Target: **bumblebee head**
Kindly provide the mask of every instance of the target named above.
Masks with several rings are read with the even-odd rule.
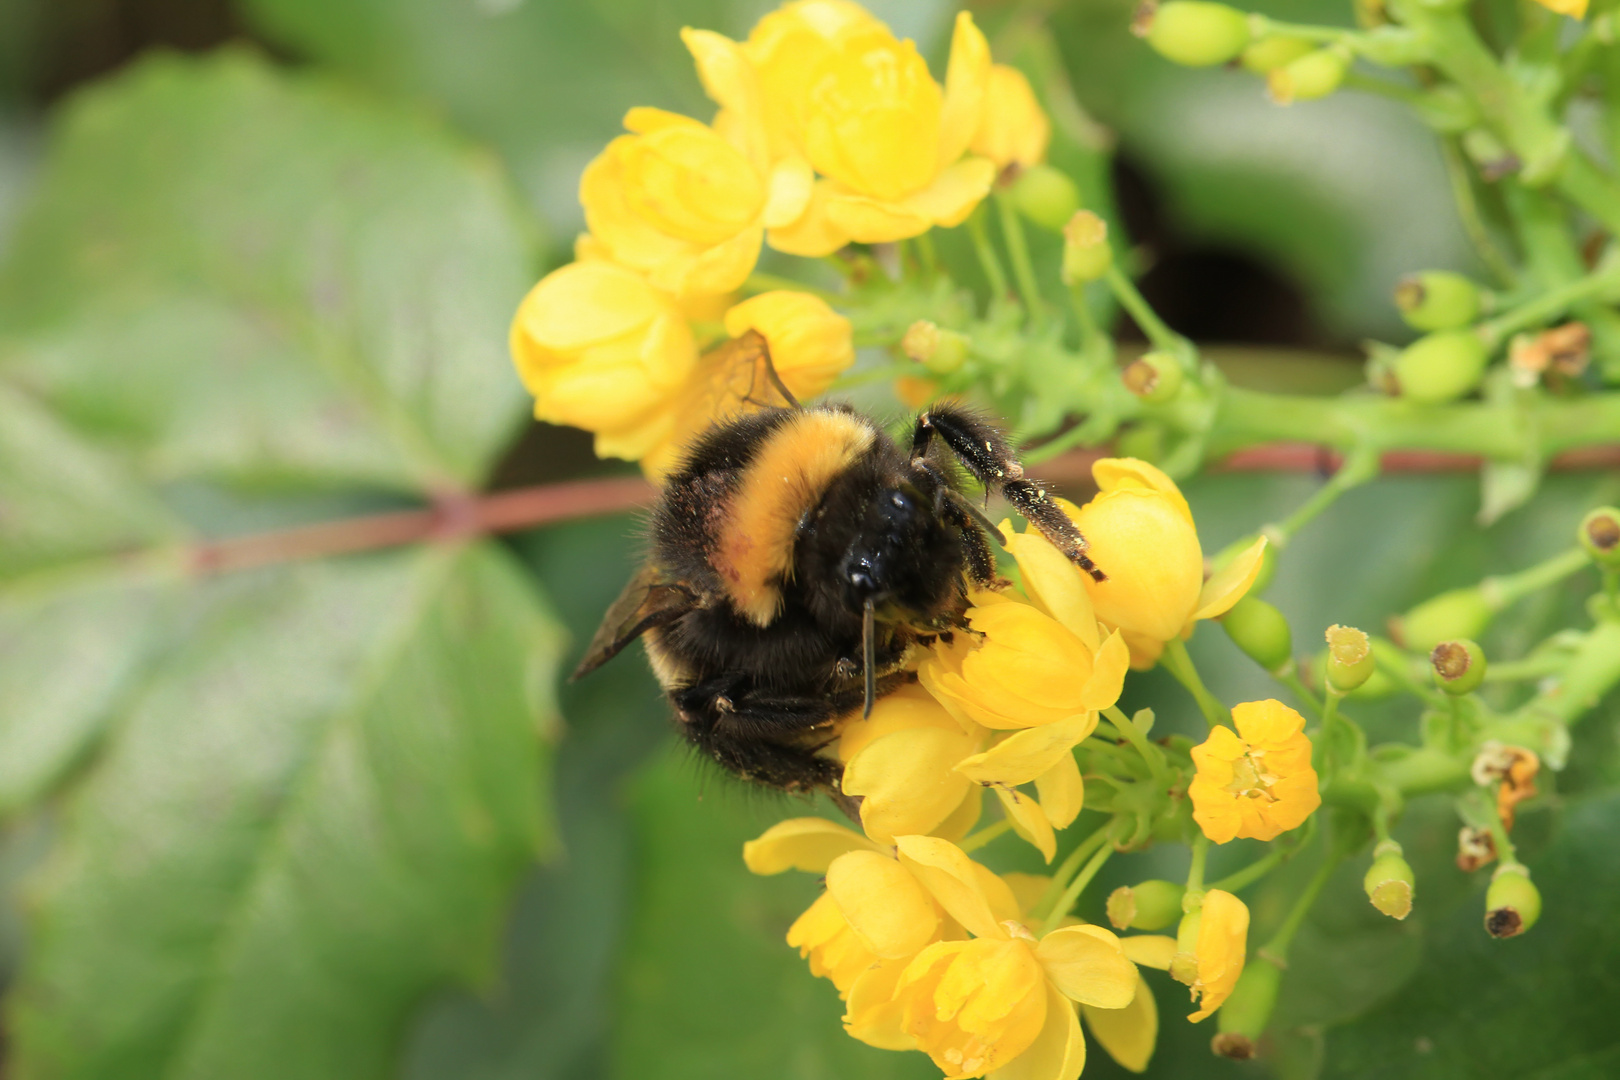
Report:
[[[954,531],[942,520],[933,500],[910,486],[882,490],[868,503],[863,518],[849,540],[835,571],[846,610],[859,613],[869,601],[884,618],[925,618],[934,615],[943,601],[953,596],[952,582],[961,570],[961,548]]]

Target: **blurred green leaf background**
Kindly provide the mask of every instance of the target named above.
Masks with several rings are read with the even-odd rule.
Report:
[[[6,1077],[513,1080],[520,1078],[894,1078],[938,1075],[921,1055],[874,1051],[841,1033],[837,998],[781,940],[817,888],[809,877],[751,878],[740,864],[740,842],[806,807],[710,776],[673,744],[657,686],[633,658],[582,684],[557,687],[638,556],[638,526],[629,516],[213,575],[197,556],[210,540],[429,504],[449,494],[606,474],[582,435],[525,424],[526,399],[506,359],[506,325],[518,300],[578,231],[577,175],[636,103],[708,115],[677,30],[690,23],[741,37],[769,3],[726,0],[0,0],[0,879]],[[1276,387],[1340,382],[1360,337],[1400,337],[1387,290],[1412,268],[1471,266],[1430,137],[1391,103],[1349,95],[1279,110],[1241,75],[1165,65],[1128,34],[1129,0],[982,4],[993,42],[1029,17],[1048,20],[1084,108],[1118,140],[1086,199],[1117,206],[1146,266],[1143,289],[1177,329],[1230,348],[1233,376]],[[1570,768],[1525,827],[1548,910],[1534,935],[1499,944],[1477,932],[1480,883],[1454,870],[1446,815],[1413,812],[1401,829],[1421,881],[1417,914],[1403,925],[1378,919],[1347,869],[1299,942],[1275,1045],[1263,1063],[1218,1062],[1163,984],[1156,1076],[1610,1077],[1620,1065],[1620,938],[1612,928],[1620,747],[1613,702],[1582,725]],[[1571,473],[1489,528],[1476,527],[1477,482],[1459,475],[1387,479],[1346,497],[1294,542],[1271,594],[1298,627],[1377,624],[1422,596],[1557,552],[1584,507],[1620,497],[1616,477]],[[1187,485],[1209,551],[1288,511],[1320,482],[1313,476],[1214,475]],[[1260,671],[1209,628],[1192,645],[1223,697],[1270,695]],[[938,58],[954,6],[934,0],[884,0],[869,7]],[[1579,582],[1504,619],[1505,646],[1530,640],[1578,602]],[[1149,675],[1127,690],[1176,731],[1198,719],[1169,680]],[[1298,20],[1348,21],[1347,4],[1299,0],[1269,7]],[[1134,879],[1183,870],[1167,852],[1108,867]],[[1263,889],[1252,900],[1258,924],[1278,918]],[[1087,1076],[1125,1075],[1094,1051]],[[1411,717],[1368,715],[1394,732]]]

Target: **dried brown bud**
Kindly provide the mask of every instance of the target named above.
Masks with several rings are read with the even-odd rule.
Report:
[[[1494,861],[1497,857],[1494,840],[1489,830],[1465,825],[1459,832],[1458,839],[1457,867],[1465,873],[1474,871]]]
[[[1509,361],[1516,385],[1526,387],[1534,385],[1547,372],[1566,377],[1577,377],[1585,370],[1590,360],[1591,332],[1585,322],[1573,321],[1535,334],[1521,334],[1514,337],[1509,347]]]

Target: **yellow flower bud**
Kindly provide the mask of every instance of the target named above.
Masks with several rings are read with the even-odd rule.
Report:
[[[1325,97],[1337,90],[1349,69],[1350,57],[1347,51],[1336,45],[1312,51],[1270,72],[1267,77],[1268,93],[1277,104],[1283,105]]]
[[[1431,270],[1407,276],[1395,288],[1394,299],[1404,321],[1415,329],[1429,331],[1457,329],[1471,324],[1480,314],[1481,299],[1479,287],[1466,276],[1452,272]]]
[[[1112,250],[1107,239],[1107,226],[1104,220],[1090,211],[1082,210],[1075,213],[1063,229],[1064,243],[1061,272],[1063,282],[1070,285],[1096,280],[1104,276],[1113,263]]]
[[[1304,718],[1294,710],[1273,699],[1236,705],[1232,711],[1237,733],[1224,726],[1214,727],[1205,742],[1190,751],[1197,772],[1187,792],[1193,804],[1193,817],[1207,837],[1219,845],[1238,837],[1269,840],[1302,824],[1321,804],[1317,775],[1311,765],[1312,745],[1303,732]]]
[[[999,171],[1013,165],[1028,169],[1044,161],[1051,131],[1050,121],[1039,103],[1027,78],[1019,69],[995,63],[989,70],[981,121],[969,144],[970,152],[992,160]]]
[[[511,329],[510,344],[519,375],[536,400],[535,416],[548,422],[574,426],[598,433],[598,454],[635,459],[669,433],[669,419],[659,415],[683,386],[697,359],[696,347],[681,311],[670,296],[655,289],[631,271],[608,262],[592,261],[569,264],[544,277],[521,302]]]
[[[1080,197],[1078,188],[1066,174],[1048,164],[1038,164],[1021,170],[1011,187],[1010,194],[1019,211],[1036,224],[1051,231],[1060,231],[1078,210]]]
[[[1190,986],[1201,1007],[1188,1018],[1196,1023],[1214,1013],[1231,995],[1245,967],[1249,910],[1240,899],[1222,890],[1209,890],[1203,897],[1199,907],[1184,917],[1177,936],[1177,950],[1168,967],[1172,977]]]
[[[1457,638],[1476,638],[1487,628],[1495,611],[1477,587],[1469,587],[1442,593],[1418,605],[1402,615],[1390,618],[1390,634],[1401,646],[1416,652],[1427,652],[1442,641]]]
[[[1176,485],[1158,468],[1133,458],[1099,460],[1092,468],[1100,493],[1078,510],[1063,500],[1058,501],[1089,541],[1088,554],[1109,576],[1099,584],[1086,575],[1079,576],[1092,601],[1098,621],[1121,631],[1131,650],[1133,664],[1151,666],[1166,641],[1190,631],[1193,621],[1221,616],[1246,593],[1259,571],[1266,544],[1262,537],[1205,583],[1203,576],[1203,556],[1189,507]]]
[[[1403,398],[1425,404],[1443,404],[1470,392],[1479,384],[1489,359],[1489,350],[1483,339],[1471,330],[1459,329],[1430,333],[1402,350],[1393,362],[1393,372]]]
[[[1250,42],[1249,19],[1243,12],[1223,4],[1193,0],[1172,0],[1154,8],[1150,5],[1144,8],[1132,29],[1144,34],[1149,45],[1168,60],[1187,66],[1208,66],[1225,63],[1237,57]]]

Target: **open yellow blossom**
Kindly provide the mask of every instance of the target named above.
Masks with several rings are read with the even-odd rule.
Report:
[[[991,160],[999,170],[1014,166],[1025,168],[1044,161],[1051,132],[1051,124],[1023,73],[1016,68],[996,63],[990,68],[982,119],[969,145],[970,151]]]
[[[1302,824],[1321,804],[1317,775],[1311,765],[1312,745],[1303,731],[1305,719],[1296,711],[1273,699],[1236,705],[1232,711],[1237,733],[1224,726],[1215,726],[1204,743],[1190,750],[1197,772],[1187,791],[1193,803],[1193,817],[1207,837],[1217,844],[1237,838],[1250,838],[1268,841]]]
[[[959,634],[951,645],[934,648],[919,668],[920,682],[955,715],[993,729],[1012,730],[1050,724],[1113,705],[1121,690],[1128,657],[1123,642],[1113,634],[1093,647],[1059,621],[1011,595],[978,592],[966,617],[974,635]]]
[[[984,885],[988,878],[957,848],[933,837],[900,837],[899,854],[947,912],[975,936],[972,940],[935,941],[911,960],[894,986],[900,1026],[950,1079],[990,1075],[1021,1080],[1075,1080],[1083,1067],[1086,1052],[1075,1003],[1114,1009],[1127,1007],[1137,992],[1138,975],[1114,934],[1097,926],[1063,926],[1037,940],[1018,918],[999,919]]]
[[[1168,640],[1189,634],[1195,621],[1221,616],[1247,592],[1259,571],[1266,541],[1262,537],[1206,582],[1203,576],[1203,556],[1189,506],[1174,482],[1156,467],[1134,458],[1098,460],[1092,471],[1100,492],[1082,508],[1057,500],[1090,542],[1088,554],[1109,576],[1100,583],[1074,569],[1070,569],[1090,595],[1098,621],[1121,631],[1130,648],[1133,667],[1152,666]]]
[[[997,168],[988,158],[964,155],[981,122],[992,66],[987,42],[966,12],[958,14],[944,89],[934,80],[912,42],[898,40],[879,22],[839,16],[826,22],[836,30],[803,29],[809,21],[801,11],[795,40],[811,45],[806,58],[770,75],[771,116],[790,118],[791,133],[820,176],[805,213],[794,223],[770,230],[769,243],[786,253],[810,256],[826,255],[852,241],[878,243],[916,236],[935,225],[959,225],[988,192]],[[750,40],[750,54],[757,57],[768,50]],[[779,39],[769,53],[781,57],[784,47]],[[768,41],[777,31],[774,27],[760,38]]]
[[[640,457],[644,471],[656,479],[672,469],[691,439],[718,421],[766,403],[781,403],[764,370],[767,357],[784,384],[802,402],[822,393],[855,359],[851,323],[819,298],[800,291],[780,290],[759,294],[726,309],[722,320],[729,339],[702,356],[679,392],[671,396],[648,426],[659,432],[657,440],[646,444]]]
[[[1002,734],[991,748],[960,760],[954,767],[959,774],[979,784],[990,786],[1002,802],[1004,812],[1019,834],[1038,848],[1049,863],[1055,853],[1055,829],[1065,828],[1075,820],[1084,805],[1084,783],[1071,750],[1096,729],[1097,713],[1088,711],[1047,725]],[[1037,789],[1034,802],[1014,788],[1032,782]]]
[[[659,291],[634,272],[608,262],[595,260],[567,265],[544,277],[521,302],[511,327],[510,346],[521,379],[535,398],[535,415],[541,420],[595,431],[597,455],[635,459],[668,437],[674,420],[663,411],[671,398],[684,386],[697,360],[697,349],[682,312],[669,294]]]
[[[1230,995],[1242,972],[1246,958],[1246,942],[1250,918],[1247,906],[1235,896],[1222,890],[1210,890],[1205,894],[1200,907],[1183,918],[1176,941],[1177,950],[1169,961],[1168,969],[1172,977],[1188,985],[1193,999],[1199,1004],[1199,1009],[1188,1017],[1194,1024],[1213,1014]]]
[[[687,29],[682,34],[696,61],[705,87],[722,108],[715,127],[655,108],[631,108],[624,121],[631,134],[614,139],[583,173],[580,195],[590,233],[615,261],[647,275],[653,286],[679,295],[725,293],[740,287],[755,265],[766,226],[789,223],[802,215],[814,182],[808,164],[798,156],[772,162],[766,137],[764,105],[755,71],[737,44],[717,34]]]
[[[976,724],[967,730],[919,686],[908,686],[878,700],[869,719],[848,722],[838,743],[838,755],[844,766],[842,789],[848,795],[861,797],[860,818],[867,835],[880,843],[891,843],[897,834],[930,834],[948,821],[970,800],[973,808],[982,802],[972,779],[954,767],[977,750],[983,738]]]
[[[1583,19],[1589,6],[1589,0],[1537,0],[1538,3],[1552,11],[1577,19]]]

